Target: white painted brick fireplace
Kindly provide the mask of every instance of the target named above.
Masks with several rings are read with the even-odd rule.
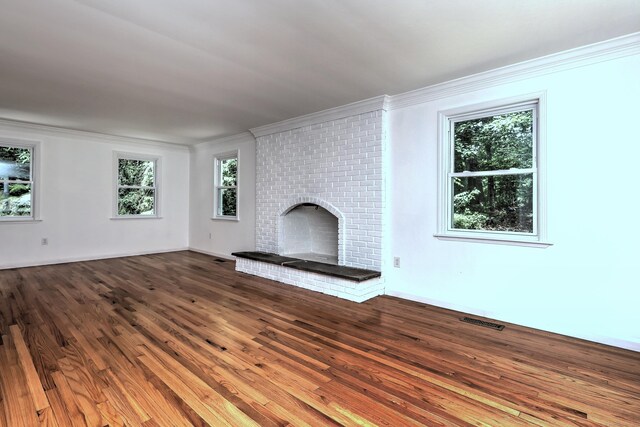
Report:
[[[283,254],[288,236],[284,235],[284,215],[297,205],[313,203],[324,208],[338,219],[338,265],[382,271],[383,259],[383,227],[385,219],[385,186],[383,169],[386,162],[387,124],[386,97],[379,97],[343,107],[266,126],[252,130],[256,138],[256,251]],[[238,258],[237,263],[238,270],[361,302],[384,292],[384,277],[357,283],[313,273],[297,271],[276,265],[264,265],[260,262]]]

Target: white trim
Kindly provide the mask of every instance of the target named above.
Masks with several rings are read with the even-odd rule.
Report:
[[[0,222],[5,223],[31,223],[41,221],[41,210],[40,203],[42,199],[41,196],[42,191],[41,168],[42,148],[42,141],[36,140],[20,139],[0,136],[0,145],[23,148],[27,148],[31,149],[31,162],[30,166],[31,172],[31,215],[27,217],[0,217]]]
[[[214,154],[213,206],[213,214],[211,219],[215,220],[240,221],[239,213],[240,197],[239,199],[240,191],[240,163],[241,165],[239,150],[237,149]],[[223,188],[229,188],[231,189],[235,188],[236,194],[236,215],[232,216],[222,215],[218,214],[218,190]],[[224,187],[219,185],[220,166],[220,162],[224,160],[235,159],[237,160],[236,171],[236,187]]]
[[[512,169],[500,170],[481,171],[473,172],[466,171],[462,172],[451,172],[449,177],[457,177],[461,178],[470,177],[498,176],[522,175],[527,174],[532,174],[536,172],[535,168],[520,169],[518,168],[510,168]]]
[[[214,157],[218,160],[225,160],[230,159],[237,158],[238,154],[238,150],[234,149],[235,150],[231,150],[214,154]]]
[[[209,218],[212,220],[218,220],[225,221],[238,222],[239,220],[238,216],[237,215],[233,217],[227,216],[216,216]]]
[[[451,303],[444,301],[436,300],[405,292],[391,290],[385,293],[385,295],[400,298],[411,301],[417,302],[447,309],[460,312],[460,314],[471,314],[492,319],[499,320],[491,316],[491,312],[459,304]]]
[[[222,258],[227,260],[234,261],[236,260],[236,257],[226,254],[222,254],[206,250],[200,249],[193,247],[189,247],[188,250],[191,251],[215,257]]]
[[[453,108],[438,112],[438,211],[437,216],[438,232],[433,236],[441,240],[473,242],[538,247],[547,247],[551,245],[547,240],[547,204],[546,181],[546,91],[532,93]],[[534,223],[532,233],[498,232],[479,230],[466,230],[450,229],[451,208],[450,197],[450,177],[467,175],[478,176],[484,173],[473,172],[452,173],[453,151],[451,140],[451,123],[463,119],[480,117],[508,111],[516,111],[525,106],[534,107],[533,173],[534,181],[533,197]],[[526,170],[505,171],[505,174],[519,174]],[[493,171],[490,175],[497,175]]]
[[[536,140],[536,150],[533,154],[536,156],[537,174],[537,188],[534,188],[534,208],[537,212],[537,220],[536,224],[539,243],[548,242],[548,203],[547,180],[547,94],[545,90],[537,94],[538,103],[537,114],[537,123],[535,124]]]
[[[458,241],[474,243],[481,243],[503,245],[531,247],[545,248],[553,245],[553,243],[545,242],[538,240],[526,240],[524,239],[520,240],[511,235],[504,238],[498,237],[494,238],[487,236],[492,233],[481,232],[481,236],[476,237],[468,235],[461,236],[450,234],[434,234],[434,237],[440,240],[449,241]]]
[[[506,320],[500,313],[492,311],[483,310],[462,305],[424,297],[409,293],[398,291],[388,291],[385,295],[404,299],[460,312],[459,314],[469,314],[494,319],[498,321],[540,330],[544,330],[555,334],[559,334],[602,344],[609,345],[634,351],[640,352],[640,343],[611,337],[593,334],[576,332],[575,330],[567,331],[560,330],[542,329],[538,326],[529,322],[522,322]]]
[[[384,95],[313,113],[250,129],[251,133],[246,132],[226,137],[191,143],[182,143],[117,135],[97,132],[72,129],[59,126],[47,125],[5,118],[0,118],[0,126],[4,125],[29,130],[54,133],[81,138],[91,137],[102,142],[115,143],[135,143],[143,145],[184,150],[189,150],[208,144],[240,141],[250,135],[258,137],[358,114],[382,109],[386,111],[412,106],[455,95],[534,77],[580,67],[640,53],[640,31],[616,38],[560,52],[437,84],[390,96]]]
[[[110,143],[137,144],[145,146],[158,147],[166,149],[169,148],[177,149],[181,151],[189,151],[190,145],[180,143],[149,139],[130,137],[98,132],[79,130],[55,126],[16,120],[4,118],[0,118],[0,126],[7,126],[34,131],[73,137],[85,140],[91,138],[98,142]]]
[[[201,142],[195,145],[191,146],[192,150],[196,151],[207,148],[211,146],[219,145],[229,143],[229,144],[249,142],[255,142],[255,139],[252,133],[247,131],[241,133],[225,137],[210,140]]]
[[[387,111],[390,98],[387,94],[376,97],[313,113],[250,129],[250,131],[256,138],[272,134],[312,125],[318,124],[374,111],[383,110]]]
[[[117,151],[113,151],[113,163],[112,167],[113,173],[112,181],[113,185],[112,196],[112,214],[110,219],[162,219],[161,213],[162,213],[161,205],[162,199],[161,195],[162,187],[162,156],[156,155],[136,153]],[[119,172],[119,159],[129,160],[150,161],[154,162],[154,215],[118,215],[118,190],[122,187],[118,185]]]
[[[68,263],[89,261],[118,258],[165,253],[191,250],[187,247],[180,247],[178,248],[174,248],[143,251],[137,251],[125,253],[116,253],[104,255],[56,258],[42,261],[28,262],[23,262],[4,265],[0,265],[0,270],[7,269],[30,267]]]
[[[162,216],[152,215],[129,215],[125,216],[113,216],[108,219],[113,220],[129,220],[148,219],[163,219],[163,217]]]
[[[605,41],[560,52],[534,59],[464,77],[446,82],[391,96],[389,106],[391,110],[412,106],[455,95],[462,94],[490,87],[580,67],[640,53],[640,31],[631,34]]]

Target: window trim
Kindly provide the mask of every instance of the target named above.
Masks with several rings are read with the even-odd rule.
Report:
[[[40,169],[41,147],[41,142],[39,141],[17,139],[0,137],[0,145],[15,148],[29,148],[31,151],[30,185],[31,185],[31,216],[0,216],[0,223],[32,223],[41,221],[40,212]]]
[[[541,247],[547,247],[551,245],[547,240],[546,148],[546,91],[496,100],[439,111],[438,117],[438,230],[434,237],[443,240]],[[534,222],[533,233],[453,229],[451,222],[452,216],[451,177],[467,175],[478,176],[486,172],[454,172],[454,147],[450,136],[456,122],[510,112],[527,110],[534,106],[534,117],[533,168],[515,170],[516,174],[534,173],[533,202]],[[502,174],[506,176],[509,172],[494,172],[485,173],[494,176]]]
[[[136,153],[113,151],[113,191],[112,214],[111,219],[160,219],[161,209],[161,163],[162,157],[154,155]],[[154,187],[140,187],[143,188],[154,188],[154,215],[120,215],[118,212],[119,188],[135,188],[130,186],[119,186],[119,159],[129,160],[150,161],[154,161]]]
[[[213,199],[213,212],[212,219],[216,220],[235,221],[240,221],[239,211],[240,177],[240,159],[239,150],[234,150],[214,155],[214,160]],[[220,213],[220,208],[218,198],[218,191],[222,189],[235,189],[236,193],[236,216],[222,215]],[[219,186],[221,178],[221,162],[233,158],[237,160],[236,186]]]

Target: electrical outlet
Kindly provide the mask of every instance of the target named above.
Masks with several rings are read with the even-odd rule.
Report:
[[[394,257],[394,261],[393,263],[395,268],[400,268],[400,257]]]
[[[48,238],[42,238],[41,241],[41,245],[48,245]]]

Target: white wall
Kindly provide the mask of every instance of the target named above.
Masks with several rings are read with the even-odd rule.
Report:
[[[0,126],[0,137],[41,142],[40,179],[37,184],[40,195],[40,211],[41,221],[25,223],[0,222],[0,268],[32,265],[184,249],[188,247],[189,155],[187,148],[164,144],[142,143],[132,139],[110,137],[84,132],[60,131],[43,127],[33,127],[3,122]],[[160,219],[112,220],[114,187],[113,158],[114,150],[161,156]],[[48,238],[48,246],[41,245],[41,238]]]
[[[248,132],[230,137],[199,144],[194,147],[191,154],[191,191],[189,244],[192,249],[211,254],[229,257],[232,252],[239,251],[250,251],[255,250],[255,184],[256,180],[255,173],[256,169],[255,156],[255,138]],[[238,221],[219,219],[213,219],[214,175],[214,159],[216,155],[229,152],[237,150],[239,158],[238,181]]]
[[[390,228],[392,256],[401,257],[401,267],[387,270],[387,293],[541,329],[640,350],[640,276],[638,272],[640,200],[638,169],[640,154],[640,132],[638,126],[640,91],[640,54],[625,57],[462,93],[392,110],[390,114],[391,178],[391,224]],[[437,240],[433,236],[437,231],[437,113],[441,110],[530,93],[547,90],[548,240],[554,245],[546,249]]]

